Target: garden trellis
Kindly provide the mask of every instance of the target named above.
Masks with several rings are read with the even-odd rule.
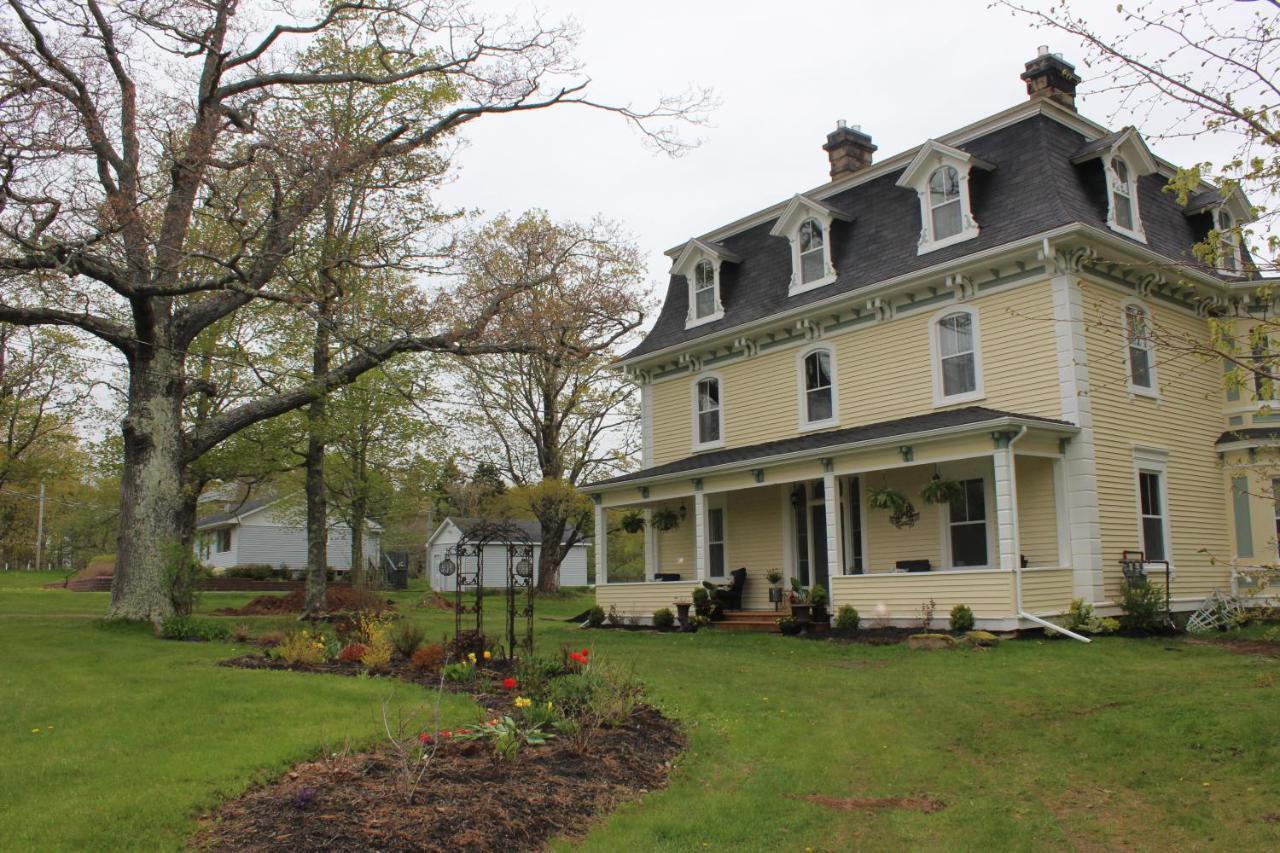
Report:
[[[472,616],[474,634],[481,637],[484,632],[484,598],[486,559],[499,560],[501,564],[487,567],[489,572],[502,572],[505,582],[505,618],[506,650],[509,657],[515,657],[517,645],[517,624],[522,619],[524,623],[524,635],[518,644],[528,652],[532,652],[534,603],[536,586],[534,582],[534,547],[528,536],[518,524],[501,521],[484,521],[467,528],[457,543],[448,549],[439,569],[442,576],[455,578],[455,639],[463,636],[467,616]]]

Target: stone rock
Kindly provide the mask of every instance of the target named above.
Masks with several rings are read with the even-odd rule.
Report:
[[[956,647],[956,640],[951,635],[932,633],[923,633],[908,637],[908,646],[912,649],[936,650],[950,649]]]
[[[965,633],[965,639],[971,646],[978,647],[992,647],[997,646],[1000,642],[1000,638],[991,632],[979,630],[973,630]]]

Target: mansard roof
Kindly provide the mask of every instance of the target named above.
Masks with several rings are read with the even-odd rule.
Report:
[[[789,296],[792,256],[787,240],[770,234],[785,211],[779,206],[773,216],[748,218],[740,228],[723,228],[709,236],[742,259],[720,273],[724,317],[686,330],[688,291],[684,276],[672,275],[661,312],[648,336],[623,359],[629,360],[681,345],[836,296],[847,295],[880,283],[1072,225],[1090,226],[1119,239],[1141,244],[1108,229],[1105,179],[1100,159],[1091,156],[1119,143],[1146,150],[1140,138],[1129,128],[1096,139],[1084,129],[1096,126],[1083,119],[1059,120],[1047,105],[1011,122],[995,122],[991,131],[948,145],[994,168],[973,171],[970,183],[972,213],[981,228],[977,237],[922,255],[916,251],[920,230],[920,207],[916,194],[897,185],[907,166],[902,154],[903,167],[871,174],[835,192],[812,191],[803,195],[806,200],[819,201],[845,219],[831,230],[831,259],[838,273],[834,283]],[[1138,176],[1139,203],[1148,249],[1178,263],[1195,263],[1192,247],[1213,227],[1208,214],[1193,215],[1164,190],[1168,177],[1159,171]]]

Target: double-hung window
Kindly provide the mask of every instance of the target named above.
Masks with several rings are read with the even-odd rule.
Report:
[[[707,377],[696,382],[695,391],[696,422],[695,427],[695,443],[700,446],[713,446],[721,443],[723,429],[720,379],[713,377]]]
[[[805,355],[802,362],[803,399],[802,404],[802,426],[827,425],[835,420],[835,400],[832,367],[832,352],[827,349],[817,349]]]
[[[808,219],[801,224],[798,234],[801,285],[809,284],[823,278],[825,274],[825,235],[821,224],[815,219]]]
[[[983,396],[979,334],[977,317],[974,311],[966,308],[944,312],[933,321],[931,330],[934,364],[933,368],[935,405],[945,405],[976,400]]]
[[[949,503],[949,527],[952,565],[956,567],[976,567],[988,565],[988,544],[984,480],[980,477],[960,481],[960,495]]]
[[[711,316],[717,309],[715,272],[714,265],[708,260],[702,260],[694,268],[694,319],[701,319]]]
[[[1125,160],[1119,157],[1113,157],[1110,162],[1110,201],[1113,224],[1115,228],[1127,231],[1135,231],[1134,201],[1134,187],[1130,171]]]
[[[1151,316],[1149,311],[1141,305],[1130,303],[1125,306],[1125,329],[1130,391],[1150,394],[1156,391],[1154,355]]]
[[[217,553],[228,553],[231,549],[231,528],[223,528],[215,531],[214,544],[214,551]]]
[[[1231,274],[1236,274],[1240,272],[1241,262],[1239,247],[1239,235],[1235,226],[1235,221],[1230,212],[1224,209],[1219,209],[1215,218],[1219,239],[1219,253],[1218,266],[1219,270]]]
[[[1164,504],[1163,473],[1158,470],[1140,469],[1138,474],[1139,498],[1143,552],[1146,559],[1153,561],[1168,560],[1165,530],[1166,521]]]
[[[944,166],[933,172],[929,184],[929,203],[932,240],[937,241],[959,235],[963,228],[963,217],[960,178],[958,171],[950,166]]]
[[[713,578],[721,578],[725,577],[726,560],[725,555],[725,526],[724,509],[720,507],[712,507],[707,509],[707,567],[709,576]]]

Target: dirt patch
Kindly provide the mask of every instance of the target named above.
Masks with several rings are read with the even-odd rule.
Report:
[[[344,586],[335,586],[326,589],[325,608],[329,612],[352,611],[362,611],[381,613],[394,608],[393,603],[372,591]],[[299,589],[282,596],[270,595],[258,596],[240,608],[226,608],[214,611],[217,615],[236,616],[256,616],[301,613],[304,608],[305,590]]]
[[[1280,657],[1280,643],[1263,640],[1215,639],[1204,639],[1196,638],[1185,640],[1188,645],[1216,646],[1238,654],[1259,655],[1270,657]]]
[[[438,592],[430,592],[423,597],[418,606],[422,608],[430,609],[434,609],[452,612],[456,611],[456,603]]]
[[[838,798],[825,795],[812,794],[804,797],[803,799],[836,811],[867,811],[876,812],[888,810],[907,810],[930,814],[944,809],[947,805],[943,801],[929,797],[848,798]]]
[[[421,785],[407,803],[398,785],[395,761],[381,751],[301,764],[284,778],[227,803],[202,822],[202,828],[192,841],[193,848],[224,851],[299,850],[459,851],[536,850],[557,834],[582,834],[588,821],[624,801],[665,786],[672,761],[686,745],[676,725],[651,708],[641,705],[623,726],[601,730],[586,753],[576,751],[567,740],[554,740],[541,747],[525,749],[512,761],[497,760],[492,749],[480,743],[449,743],[439,748]]]

